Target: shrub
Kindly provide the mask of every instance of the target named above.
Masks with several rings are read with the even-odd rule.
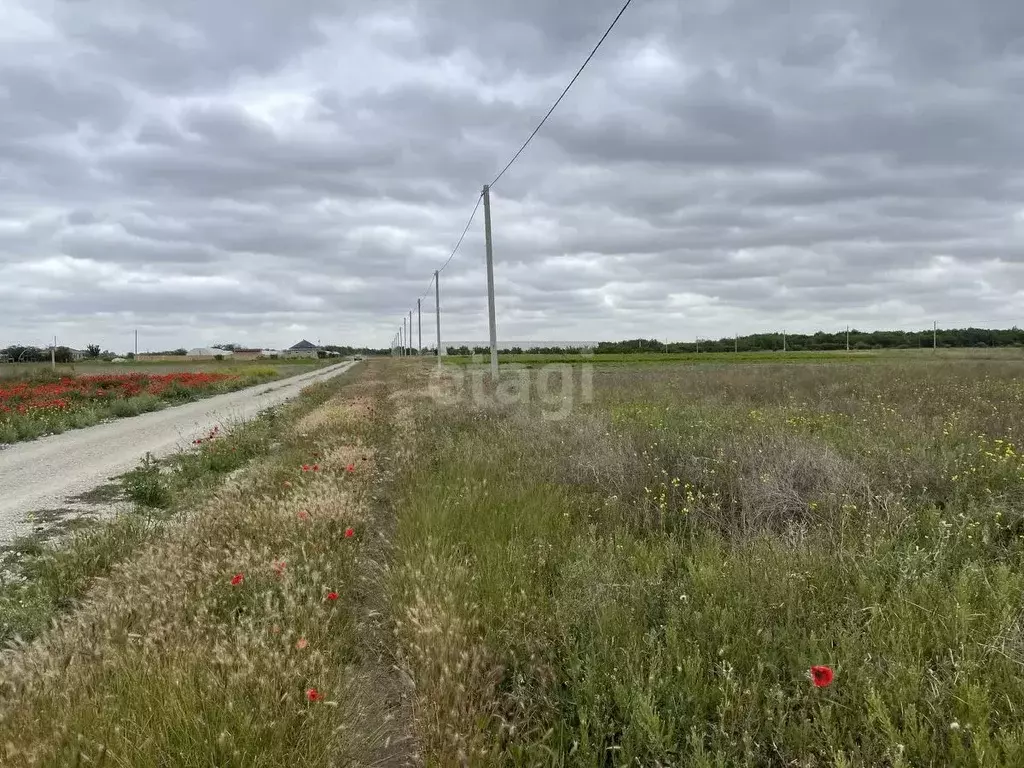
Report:
[[[141,461],[139,466],[125,474],[122,479],[125,495],[134,502],[146,507],[160,509],[169,507],[172,500],[170,491],[162,476],[158,462],[148,452],[145,458]]]

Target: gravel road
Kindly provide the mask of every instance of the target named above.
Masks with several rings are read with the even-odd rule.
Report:
[[[343,373],[356,363],[346,362],[297,376],[156,411],[0,448],[0,544],[7,542],[30,526],[26,518],[28,513],[72,507],[74,497],[92,490],[134,467],[147,452],[156,457],[163,457],[189,446],[194,439],[206,435],[214,425],[235,423],[252,418],[260,412],[297,396],[302,388],[317,381]]]

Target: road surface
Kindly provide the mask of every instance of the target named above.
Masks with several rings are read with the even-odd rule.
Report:
[[[317,381],[343,373],[356,363],[346,362],[296,376],[160,410],[0,448],[0,543],[6,543],[24,530],[28,513],[69,507],[71,499],[96,488],[136,466],[147,452],[158,458],[169,455],[190,445],[195,438],[207,435],[214,425],[235,423],[252,418],[260,412],[297,396],[301,389]]]

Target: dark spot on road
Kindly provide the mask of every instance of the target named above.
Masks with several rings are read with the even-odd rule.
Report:
[[[108,483],[69,499],[72,502],[96,505],[109,504],[123,499],[123,490],[120,484],[116,483]]]

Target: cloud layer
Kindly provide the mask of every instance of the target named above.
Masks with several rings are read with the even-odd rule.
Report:
[[[384,346],[455,243],[479,194],[531,131],[619,8],[619,0],[405,1],[341,4],[325,0],[151,3],[140,0],[8,0],[0,4],[0,342],[94,344],[126,351],[136,327],[144,350],[232,341],[270,347],[306,338]],[[636,1],[551,120],[492,192],[500,339],[610,339],[642,335],[674,340],[771,330],[1018,324],[1024,293],[1024,6],[1011,1],[792,0],[783,7],[750,0]],[[481,216],[441,279],[446,339],[487,338]],[[423,309],[433,312],[432,288]]]

